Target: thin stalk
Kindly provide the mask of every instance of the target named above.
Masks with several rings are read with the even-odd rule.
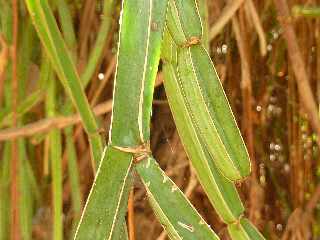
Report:
[[[250,15],[256,32],[257,32],[259,40],[260,50],[261,56],[265,56],[267,53],[267,42],[264,30],[263,29],[262,23],[258,14],[257,10],[253,1],[252,0],[248,0],[247,2],[246,0],[247,8],[246,10],[248,10]]]
[[[132,188],[130,192],[128,203],[128,224],[129,240],[135,240],[135,232],[134,215],[134,188]]]
[[[29,194],[32,192],[31,187],[30,180],[28,172],[29,171],[27,165],[28,165],[28,161],[26,149],[26,144],[25,139],[18,139],[19,157],[21,169],[21,172],[19,177],[20,193],[21,195],[19,207],[20,214],[21,236],[23,240],[32,240],[32,219],[34,198],[34,194]]]
[[[82,198],[80,189],[79,172],[79,167],[77,163],[77,158],[76,149],[73,137],[73,127],[72,126],[65,128],[66,146],[67,155],[68,163],[68,173],[70,184],[71,190],[72,208],[74,217],[73,220],[73,224],[71,232],[71,236],[73,236],[75,232],[80,218],[82,206]],[[75,31],[73,25],[71,14],[68,6],[65,0],[56,0],[58,7],[59,14],[62,25],[62,30],[65,41],[75,62],[76,54],[76,49],[77,45]],[[72,106],[70,102],[66,102],[65,109],[63,109],[65,115],[71,115],[73,110]]]
[[[223,29],[227,23],[231,20],[233,16],[243,3],[246,0],[234,0],[232,1],[228,1],[228,3],[226,7],[223,10],[221,14],[214,24],[210,29],[209,37],[209,41],[213,40]]]
[[[60,130],[54,129],[49,133],[50,151],[51,172],[52,180],[52,186],[53,218],[53,240],[63,240],[62,210],[62,176],[61,151],[62,151]],[[49,71],[49,76],[48,76],[50,80],[48,84],[48,90],[46,102],[46,111],[48,116],[52,117],[56,115],[56,82],[53,73]]]
[[[59,14],[62,31],[67,46],[71,53],[74,53],[76,50],[76,45],[77,43],[75,31],[73,25],[72,17],[69,10],[68,5],[65,0],[55,0],[57,5]]]
[[[4,143],[3,153],[2,153],[1,170],[0,175],[1,173],[0,180],[1,178],[0,185],[0,192],[3,193],[9,193],[10,191],[10,170],[11,148],[11,142],[8,141]],[[7,240],[9,239],[10,233],[10,195],[8,194],[3,194],[0,198],[0,239]]]
[[[30,161],[26,161],[25,167],[26,169],[26,173],[29,183],[30,189],[34,197],[35,203],[36,204],[40,205],[39,204],[41,200],[41,195],[40,191],[35,174],[30,163]],[[30,192],[27,193],[30,194]]]
[[[296,5],[292,7],[292,14],[294,17],[298,17],[299,16],[315,18],[320,16],[320,7],[318,6],[310,6]]]
[[[84,127],[88,135],[94,162],[98,163],[100,160],[103,144],[100,136],[98,132],[98,126],[90,107],[82,87],[81,82],[74,65],[71,57],[68,52],[61,34],[56,23],[53,15],[48,5],[47,1],[34,0],[26,0],[27,7],[32,18],[36,29],[50,59],[51,63],[63,85],[79,112],[84,124]]]
[[[69,127],[65,129],[66,140],[66,144],[68,163],[68,174],[71,188],[72,210],[74,218],[73,219],[73,225],[72,236],[75,232],[75,230],[78,223],[81,215],[82,205],[82,198],[80,188],[79,174],[77,160],[77,156],[73,138],[73,127]]]
[[[94,73],[98,63],[102,55],[105,44],[110,28],[112,22],[112,18],[114,10],[115,1],[113,0],[105,0],[104,3],[104,7],[102,17],[101,15],[102,20],[95,44],[89,56],[89,60],[84,71],[81,75],[81,80],[84,87],[88,84]]]
[[[7,141],[3,144],[2,161],[0,161],[1,171],[0,192],[4,193],[0,199],[0,239],[6,240],[10,239],[11,209],[11,197],[10,192],[11,186],[10,182],[11,178],[11,169],[12,141]],[[11,6],[11,5],[6,2],[8,1],[0,0],[1,33],[7,45],[12,44],[12,33],[13,29],[12,24],[13,20]],[[4,82],[2,87],[3,89],[4,100],[3,105],[4,108],[11,108],[12,103],[11,98],[12,93],[9,78],[10,80],[9,74],[12,68],[12,62],[8,56],[8,62],[5,69],[3,69],[4,73],[3,78]]]
[[[25,100],[18,105],[16,113],[17,114],[17,118],[21,118],[23,115],[27,113],[42,100],[43,100],[44,95],[44,91],[39,89],[38,89],[25,98]],[[0,115],[5,115],[1,121],[0,122],[0,128],[2,128],[8,126],[9,126],[13,119],[13,112],[11,111],[6,111],[6,113],[0,113]]]
[[[63,216],[62,209],[62,177],[61,154],[61,136],[59,130],[52,130],[49,135],[50,147],[51,172],[53,181],[53,209],[53,229],[54,227],[53,238],[55,240],[59,240],[63,239],[63,225],[62,220]]]
[[[6,41],[11,44],[12,43],[13,33],[13,27],[12,29],[13,20],[11,6],[12,5],[7,3],[9,2],[6,0],[0,0],[0,6],[1,12],[0,10],[1,24],[1,31],[4,36]]]
[[[29,162],[27,151],[26,139],[20,139],[17,141],[18,147],[18,155],[20,167],[19,181],[20,193],[20,202],[19,207],[20,217],[21,235],[22,239],[27,240],[32,239],[32,228],[33,206],[35,199],[36,195],[30,194],[32,192],[31,179],[29,175],[29,171],[32,170],[28,168]],[[18,68],[19,84],[18,95],[19,99],[25,99],[26,91],[27,87],[28,73],[28,66],[30,65],[34,50],[35,31],[34,30],[30,20],[28,21],[21,22],[21,28],[26,30],[22,32],[19,50],[19,63]],[[18,107],[17,109],[17,122],[18,126],[22,126],[24,122],[23,115],[18,116]]]
[[[0,59],[2,59],[0,65],[0,106],[2,105],[4,82],[6,74],[6,67],[8,63],[9,57],[9,48],[4,38],[0,33],[0,44],[1,50],[0,55]],[[1,28],[0,30],[1,32]]]
[[[81,118],[79,114],[75,114],[67,117],[61,116],[47,118],[27,124],[22,127],[15,128],[11,128],[0,130],[0,141],[4,141],[17,138],[33,136],[35,134],[43,134],[55,128],[60,129],[79,123],[81,123]],[[100,104],[93,108],[93,112],[98,116],[110,112],[112,107],[112,101],[108,100]]]
[[[19,181],[20,169],[17,141],[13,140],[11,145],[12,149],[11,170],[11,211],[11,218],[10,235],[12,240],[19,240],[21,236],[20,230],[19,215],[19,209],[20,193],[18,181]],[[12,126],[15,127],[17,126],[17,118],[18,94],[18,60],[17,56],[18,46],[18,4],[17,0],[12,0],[13,33],[12,50],[12,77],[11,81],[12,87],[11,89],[12,93],[12,101],[13,117]]]
[[[19,42],[19,46],[18,51],[19,55],[18,62],[18,68],[19,88],[19,92],[18,92],[20,99],[25,99],[25,98],[27,91],[29,76],[30,65],[32,64],[32,58],[37,50],[38,45],[38,41],[34,27],[33,27],[31,19],[28,18],[27,20],[21,21],[20,26],[19,28],[24,30],[20,30],[21,34],[20,33],[21,36]]]
[[[74,62],[76,63],[76,43],[77,45],[74,29],[70,12],[68,8],[68,6],[64,0],[57,0],[59,15],[62,22],[64,22],[62,25],[62,30],[65,41],[67,46],[69,47],[70,53],[72,57]],[[66,134],[67,142],[74,145],[73,140],[72,128],[67,130],[66,129]],[[71,115],[73,110],[71,104],[70,106],[70,102],[66,102],[66,104],[64,110],[65,115]],[[76,147],[70,145],[67,149],[68,153],[72,154],[71,158],[71,162],[72,161],[76,155],[70,151]],[[97,163],[93,161],[93,164],[92,162],[94,174],[96,170],[95,167]],[[74,182],[73,181],[72,187],[76,187]],[[76,197],[77,199],[81,196],[79,195],[80,196]],[[77,205],[76,208],[78,208]],[[75,179],[71,180],[72,181]]]
[[[286,0],[273,0],[279,17],[279,21],[284,31],[283,35],[286,41],[288,47],[288,51],[289,59],[291,63],[302,104],[304,105],[304,109],[308,117],[313,130],[317,134],[318,138],[317,143],[320,147],[320,123],[318,114],[318,110],[313,94],[310,84],[308,75],[306,69],[305,63],[303,59],[300,47],[298,44],[296,34],[291,22],[286,19],[290,19],[290,14],[288,5]]]

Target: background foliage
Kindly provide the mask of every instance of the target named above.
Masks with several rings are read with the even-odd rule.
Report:
[[[319,37],[320,25],[316,0],[265,1],[243,0],[226,1],[222,0],[199,0],[200,8],[209,30],[209,49],[245,140],[253,163],[253,175],[243,184],[238,185],[250,219],[264,234],[268,239],[315,239],[320,236],[318,199],[320,195],[319,176],[319,132],[318,107],[320,100],[320,41]],[[0,195],[0,240],[10,236],[10,222],[22,221],[11,232],[18,232],[26,239],[50,239],[53,235],[53,208],[55,200],[63,204],[63,234],[67,237],[72,235],[92,183],[94,171],[87,137],[80,121],[45,56],[23,1],[12,1],[0,0]],[[120,6],[120,1],[104,1],[86,0],[68,1],[56,0],[50,2],[68,49],[72,54],[91,107],[98,116],[99,131],[103,139],[107,139],[111,113],[111,106]],[[162,84],[161,66],[156,82],[151,134],[151,149],[162,168],[185,193],[207,221],[223,239],[227,239],[225,225],[221,223],[197,181],[182,146],[173,121]],[[137,239],[162,239],[166,237],[146,201],[144,188],[141,183],[136,185],[130,202],[135,205],[128,210],[134,213],[134,225],[128,227],[135,230]],[[49,159],[63,158],[61,165],[50,165]],[[62,168],[62,176],[54,176],[52,170]],[[63,189],[57,189],[56,180],[63,182]],[[58,195],[51,197],[52,187]],[[286,3],[291,16],[287,16]],[[15,204],[18,200],[24,204]],[[9,206],[20,206],[15,209]]]

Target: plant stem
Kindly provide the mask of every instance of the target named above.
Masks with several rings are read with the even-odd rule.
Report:
[[[320,7],[318,6],[307,6],[295,5],[294,7],[293,5],[292,12],[293,16],[298,17],[298,16],[309,17],[319,17],[320,15]]]
[[[304,105],[304,108],[307,114],[312,127],[318,137],[317,143],[320,147],[320,123],[318,113],[318,109],[310,85],[304,61],[303,60],[300,48],[298,44],[296,35],[293,27],[291,23],[288,5],[286,0],[274,0],[274,3],[278,12],[279,17],[279,21],[284,31],[284,37],[287,43],[288,49],[289,59],[292,65],[299,93],[301,100]]]
[[[21,236],[20,234],[19,211],[20,196],[19,189],[19,184],[18,184],[20,172],[20,166],[19,162],[17,141],[13,140],[11,145],[12,149],[11,170],[11,207],[12,211],[11,216],[11,240],[19,240]],[[17,0],[12,0],[12,10],[13,24],[12,61],[12,96],[13,122],[12,123],[13,127],[17,127],[17,117],[18,93],[19,89],[18,88],[18,74],[17,76],[18,66],[17,52],[18,46],[18,4]]]
[[[45,48],[55,70],[64,87],[75,105],[83,121],[85,130],[87,132],[92,151],[92,158],[94,163],[98,163],[100,160],[103,144],[100,136],[98,132],[98,127],[94,116],[91,110],[87,99],[83,90],[83,87],[72,60],[71,56],[69,55],[63,39],[47,1],[34,0],[36,1],[26,0],[27,6],[39,36]]]
[[[50,151],[51,172],[52,180],[53,210],[53,240],[62,240],[63,238],[62,211],[62,163],[61,165],[62,157],[61,159],[62,153],[61,139],[60,130],[54,129],[49,133]],[[47,116],[51,117],[55,116],[56,112],[56,83],[52,70],[49,73],[49,80],[48,93],[46,101],[46,106]]]

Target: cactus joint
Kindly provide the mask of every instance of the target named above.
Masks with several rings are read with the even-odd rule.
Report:
[[[195,45],[199,44],[201,43],[201,39],[198,37],[192,36],[194,37],[190,37],[185,44],[182,45],[183,48],[187,48],[192,46]]]

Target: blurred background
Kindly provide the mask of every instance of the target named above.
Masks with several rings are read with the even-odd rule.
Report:
[[[297,240],[320,239],[320,163],[319,159],[320,133],[319,108],[320,98],[320,0],[198,0],[199,8],[204,21],[205,42],[218,72],[250,154],[253,166],[253,173],[246,181],[237,184],[246,208],[246,214],[268,239]],[[56,77],[46,79],[45,70],[46,58],[23,1],[0,0],[0,240],[10,239],[10,232],[19,231],[22,239],[52,239],[52,221],[53,201],[63,201],[63,222],[65,239],[71,239],[93,180],[93,174],[88,143],[80,121],[62,87],[57,85],[55,110],[50,109],[50,99],[46,94],[49,81],[57,81]],[[75,60],[79,74],[85,79],[87,97],[99,120],[102,135],[107,142],[111,113],[111,106],[114,74],[116,63],[115,57],[118,37],[118,22],[121,5],[121,0],[51,0],[50,3],[69,49]],[[155,157],[166,172],[186,194],[197,209],[223,240],[227,238],[225,226],[219,219],[198,182],[179,139],[171,114],[164,89],[160,63],[155,89],[153,110],[151,147]],[[135,231],[137,240],[165,240],[166,236],[148,204],[143,187],[137,178],[133,194]],[[62,153],[61,166],[63,186],[63,193],[59,199],[52,199],[52,166],[49,161],[54,157],[50,149],[55,146]],[[58,142],[50,143],[49,138],[51,131],[58,132]],[[20,221],[20,227],[9,227],[13,221]]]

